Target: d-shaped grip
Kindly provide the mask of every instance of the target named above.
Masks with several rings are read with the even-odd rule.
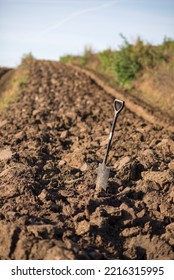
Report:
[[[119,114],[122,110],[124,107],[124,101],[117,99],[115,99],[114,102],[114,109],[116,114]],[[118,105],[119,103],[119,107],[118,109]]]
[[[105,155],[103,162],[105,165],[107,160],[107,159],[109,152],[109,151],[111,144],[112,139],[114,132],[117,119],[118,115],[122,110],[124,107],[124,101],[117,99],[115,99],[114,102],[114,108],[115,112],[113,121],[111,129],[109,136],[107,147]],[[119,103],[119,108],[117,108],[117,107]]]

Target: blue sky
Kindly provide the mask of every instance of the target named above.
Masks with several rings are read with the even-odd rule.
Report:
[[[166,36],[174,39],[174,0],[85,0],[4,0],[0,0],[0,66],[9,66],[13,67],[19,64],[22,56],[30,52],[38,59],[47,59],[58,60],[60,56],[67,54],[82,54],[85,47],[91,47],[95,51],[99,51],[107,48],[118,49],[122,41],[119,34],[122,33],[125,37],[133,43],[139,35],[145,41],[155,44],[161,43]]]

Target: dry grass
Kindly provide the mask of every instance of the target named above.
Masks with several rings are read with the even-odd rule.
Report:
[[[12,70],[13,72],[11,73],[9,72],[4,75],[0,83],[0,110],[3,110],[7,108],[10,102],[11,103],[17,95],[21,93],[22,87],[27,81],[28,79],[28,74],[26,71],[22,71],[22,73],[18,70]]]
[[[29,69],[28,65],[22,64],[17,68],[12,70],[11,70],[2,76],[0,80],[0,111],[5,110],[9,105],[15,98],[18,94],[19,95],[22,91],[23,86],[27,83],[29,76]]]
[[[160,110],[171,117],[172,119],[174,116],[174,71],[172,71],[170,65],[165,65],[160,67],[154,71],[149,71],[145,73],[144,74],[141,78],[137,79],[134,83],[134,88],[137,90],[131,92],[133,95],[149,105],[153,108],[156,108]]]

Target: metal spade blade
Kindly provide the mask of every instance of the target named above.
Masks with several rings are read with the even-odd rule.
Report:
[[[106,190],[107,186],[108,186],[108,182],[110,170],[110,168],[106,166],[106,164],[112,140],[115,128],[118,115],[122,110],[124,107],[124,101],[123,101],[116,99],[114,101],[114,117],[111,129],[109,136],[107,147],[104,159],[102,163],[100,164],[99,165],[97,174],[96,189],[97,190],[99,191],[103,189]],[[117,107],[119,103],[119,108],[117,108]]]
[[[100,163],[98,169],[97,178],[96,185],[96,189],[99,190],[104,189],[105,191],[108,185],[108,181],[110,172],[110,168],[106,166],[107,165],[103,162],[104,163]]]

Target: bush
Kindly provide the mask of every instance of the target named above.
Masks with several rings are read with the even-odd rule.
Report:
[[[124,42],[119,51],[115,52],[114,61],[114,67],[117,78],[119,83],[123,85],[129,82],[137,77],[137,75],[140,75],[143,70],[152,69],[153,69],[157,66],[162,62],[166,62],[168,60],[168,56],[169,55],[165,54],[164,49],[159,47],[153,46],[150,44],[144,44],[142,40],[139,37],[134,45],[129,43],[126,39],[126,38],[122,36],[124,40]]]
[[[85,66],[86,65],[88,60],[88,56],[87,53],[84,53],[79,62],[80,67],[81,66]]]
[[[72,63],[73,59],[73,56],[71,55],[67,55],[60,57],[60,62],[67,63]]]
[[[32,63],[35,58],[32,54],[31,52],[27,54],[24,54],[21,60],[21,66],[28,67],[30,67]]]
[[[108,71],[113,71],[114,67],[114,63],[113,65],[114,59],[114,52],[113,52],[109,49],[108,49],[104,51],[99,53],[98,57],[99,59],[102,70],[106,71],[110,72]]]
[[[136,75],[141,68],[141,66],[138,60],[138,57],[136,52],[132,52],[132,46],[124,37],[124,43],[119,51],[116,52],[114,58],[114,67],[116,74],[118,82],[123,85],[128,82],[135,78]]]
[[[80,67],[81,66],[85,66],[93,56],[93,51],[91,47],[85,47],[84,53],[79,62]]]

